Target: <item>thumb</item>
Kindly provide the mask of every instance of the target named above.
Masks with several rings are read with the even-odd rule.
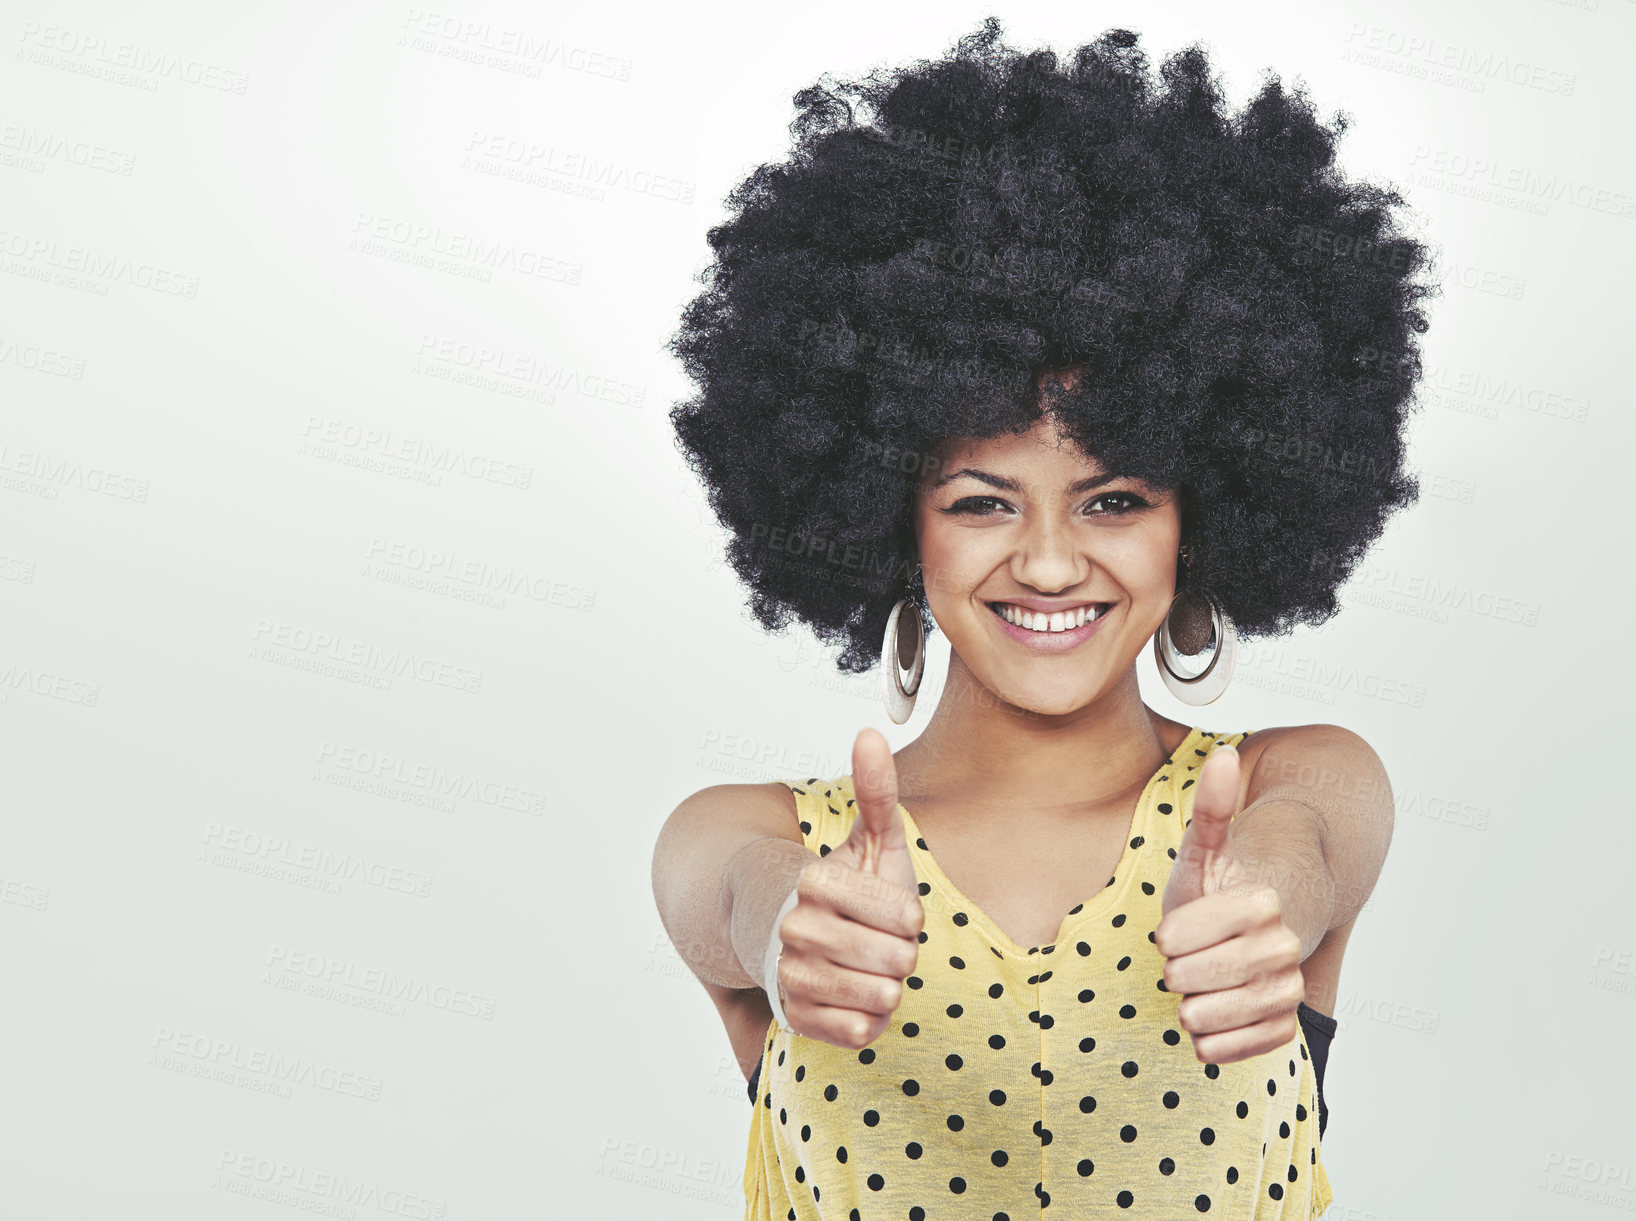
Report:
[[[849,833],[847,843],[856,852],[859,869],[915,891],[917,880],[908,849],[903,821],[899,811],[895,765],[889,745],[883,735],[873,728],[865,728],[857,735],[852,752],[852,780],[858,813]]]
[[[1220,873],[1220,861],[1227,851],[1230,822],[1237,812],[1240,777],[1240,759],[1236,749],[1224,744],[1214,748],[1201,767],[1188,823],[1162,900],[1162,914],[1203,896],[1206,879]]]

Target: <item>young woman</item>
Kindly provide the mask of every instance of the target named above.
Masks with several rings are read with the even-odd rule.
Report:
[[[733,217],[709,232],[717,259],[674,344],[701,392],[672,413],[682,446],[732,537],[728,553],[767,629],[801,618],[855,673],[882,662],[892,719],[907,720],[932,624],[952,650],[944,693],[922,734],[894,756],[875,730],[857,734],[850,775],[706,787],[672,813],[654,850],[654,891],[667,930],[718,1006],[755,1103],[744,1178],[748,1218],[1017,1218],[1024,1215],[1310,1217],[1331,1202],[1319,1144],[1328,1114],[1320,1090],[1344,945],[1384,863],[1393,803],[1379,757],[1358,735],[1329,723],[1226,732],[1169,719],[1143,704],[1134,663],[1151,646],[1169,689],[1194,705],[1220,697],[1238,639],[1329,618],[1348,572],[1418,487],[1403,468],[1402,424],[1417,377],[1425,248],[1394,229],[1395,192],[1344,182],[1331,163],[1336,134],[1274,79],[1232,119],[1196,46],[1167,58],[1155,87],[1134,33],[1110,30],[1061,66],[1052,53],[1008,51],[992,18],[943,60],[801,92],[791,160],[759,169],[732,195]]]

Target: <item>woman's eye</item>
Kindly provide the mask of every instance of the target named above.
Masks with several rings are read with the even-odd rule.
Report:
[[[1146,502],[1132,493],[1126,492],[1109,492],[1098,496],[1089,503],[1093,505],[1109,500],[1124,502],[1123,507],[1101,511],[1105,514],[1120,515],[1142,507],[1146,507]]]
[[[983,516],[989,513],[989,506],[1003,504],[998,498],[987,496],[973,496],[963,498],[953,503],[947,511],[951,513]]]
[[[1093,506],[1109,501],[1115,502],[1115,507],[1102,509],[1088,515],[1122,515],[1148,506],[1145,500],[1132,492],[1107,492],[1093,499],[1089,504]],[[1004,506],[1006,502],[998,498],[990,496],[969,496],[956,501],[945,512],[962,515],[985,516],[992,514],[993,506]]]

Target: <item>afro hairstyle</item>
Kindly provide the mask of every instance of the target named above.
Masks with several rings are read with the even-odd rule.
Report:
[[[1331,163],[1348,115],[1320,125],[1301,86],[1288,93],[1271,70],[1240,114],[1230,117],[1198,43],[1166,58],[1154,83],[1136,32],[1110,29],[1062,64],[1051,50],[1012,51],[991,16],[944,58],[837,83],[829,74],[796,94],[788,160],[760,166],[726,197],[728,218],[707,231],[714,257],[669,344],[698,391],[669,410],[679,447],[730,535],[726,554],[762,627],[776,632],[798,617],[824,643],[841,646],[838,669],[858,673],[877,663],[892,604],[908,595],[931,620],[923,583],[913,582],[915,490],[943,442],[1026,432],[1045,412],[1042,372],[1083,368],[1073,390],[1048,396],[1059,429],[1108,471],[1181,492],[1183,538],[1190,554],[1177,579],[1214,597],[1244,637],[1287,634],[1297,622],[1322,623],[1338,610],[1337,591],[1394,511],[1417,502],[1419,482],[1404,470],[1404,422],[1422,366],[1413,338],[1428,326],[1416,303],[1438,289],[1415,278],[1432,258],[1395,220],[1396,191],[1343,179]]]

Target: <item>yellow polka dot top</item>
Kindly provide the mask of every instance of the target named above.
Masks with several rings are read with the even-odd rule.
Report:
[[[1215,745],[1243,740],[1195,728],[1145,786],[1116,873],[1096,895],[1067,912],[1053,944],[1019,948],[946,878],[906,808],[899,806],[926,916],[917,961],[889,1027],[868,1046],[854,1051],[769,1026],[744,1171],[747,1221],[1011,1221],[1048,1214],[1065,1220],[1122,1215],[1170,1220],[1197,1214],[1243,1221],[1314,1217],[1333,1196],[1320,1156],[1317,1083],[1304,1030],[1275,1051],[1221,1066],[1200,1063],[1177,1017],[1180,998],[1162,983],[1164,959],[1154,944],[1164,888],[1189,815],[1198,768]],[[844,840],[857,813],[849,775],[835,780],[786,781],[795,793],[805,844],[823,856]]]

